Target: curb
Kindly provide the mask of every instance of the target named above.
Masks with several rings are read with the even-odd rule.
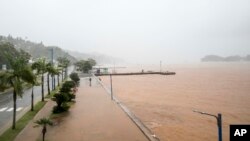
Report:
[[[142,121],[133,114],[127,107],[114,96],[113,95],[113,99],[116,103],[126,114],[136,125],[147,138],[150,141],[159,141],[161,140],[157,137],[156,136],[149,128],[144,125]],[[106,91],[110,96],[111,94],[111,92],[94,74],[93,76],[98,82]]]

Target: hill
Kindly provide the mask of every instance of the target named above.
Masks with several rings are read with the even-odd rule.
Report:
[[[67,51],[69,54],[81,60],[81,59],[86,60],[89,58],[91,58],[95,60],[96,60],[96,61],[99,65],[102,64],[112,64],[116,63],[117,64],[124,63],[125,61],[119,58],[114,57],[103,54],[97,53],[84,53],[72,51]]]
[[[59,57],[67,57],[72,63],[76,62],[76,58],[68,54],[67,52],[56,46],[46,46],[41,42],[42,43],[37,43],[26,40],[23,39],[19,37],[15,38],[14,38],[11,36],[10,35],[6,37],[0,35],[0,44],[1,42],[3,43],[8,42],[14,45],[15,49],[19,50],[23,50],[31,55],[33,59],[40,58],[40,57],[44,57],[48,59],[51,59],[51,53],[52,47],[54,50],[54,58],[56,59]]]
[[[246,61],[250,61],[250,55],[248,55],[244,57],[238,56],[240,55],[231,56],[223,57],[216,55],[208,55],[204,57],[200,60],[203,62],[233,62]]]

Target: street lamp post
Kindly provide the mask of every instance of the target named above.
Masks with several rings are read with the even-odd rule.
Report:
[[[162,61],[160,61],[160,73],[162,70]]]
[[[51,63],[53,67],[54,65],[54,50],[55,49],[51,48]],[[54,80],[54,76],[51,77],[52,86],[52,90],[56,89],[54,87],[54,82],[55,84]]]
[[[218,141],[222,141],[222,116],[219,112],[217,116],[215,115],[204,112],[199,111],[195,110],[192,111],[194,112],[206,115],[210,116],[215,117],[217,121],[218,133]]]
[[[113,100],[113,94],[112,81],[112,74],[110,74],[110,78],[111,88],[110,92],[111,90],[111,100]]]

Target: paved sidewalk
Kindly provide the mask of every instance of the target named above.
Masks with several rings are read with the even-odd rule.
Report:
[[[101,85],[92,77],[92,85],[90,88],[88,79],[81,79],[81,85],[78,89],[76,96],[76,103],[70,108],[69,112],[63,114],[63,118],[57,119],[56,125],[48,128],[47,133],[45,137],[46,141],[149,141],[145,136],[140,130],[130,119],[114,101],[111,101],[110,97]],[[22,140],[31,141],[36,141],[35,137],[38,137],[41,141],[41,130],[40,128],[27,127],[22,133]],[[44,109],[51,108],[48,110],[52,110],[51,106],[46,105]],[[35,136],[32,132],[36,132]],[[37,132],[40,135],[37,136]]]

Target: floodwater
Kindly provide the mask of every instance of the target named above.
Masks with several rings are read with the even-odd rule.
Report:
[[[202,141],[200,140],[213,141],[218,140],[218,133],[216,119],[213,117],[193,112],[194,109],[216,115],[222,113],[223,140],[229,140],[229,124],[250,124],[250,63],[201,63],[203,64],[185,65],[175,65],[163,66],[161,70],[175,71],[176,75],[169,76],[157,75],[146,75],[124,76],[113,76],[113,87],[114,95],[121,101],[148,127],[163,141]],[[159,70],[158,66],[148,67],[142,66],[144,67],[130,68],[126,68],[127,70],[140,71],[144,68],[144,73],[148,70]],[[101,80],[108,86],[110,86],[109,77],[105,76],[101,77]]]

